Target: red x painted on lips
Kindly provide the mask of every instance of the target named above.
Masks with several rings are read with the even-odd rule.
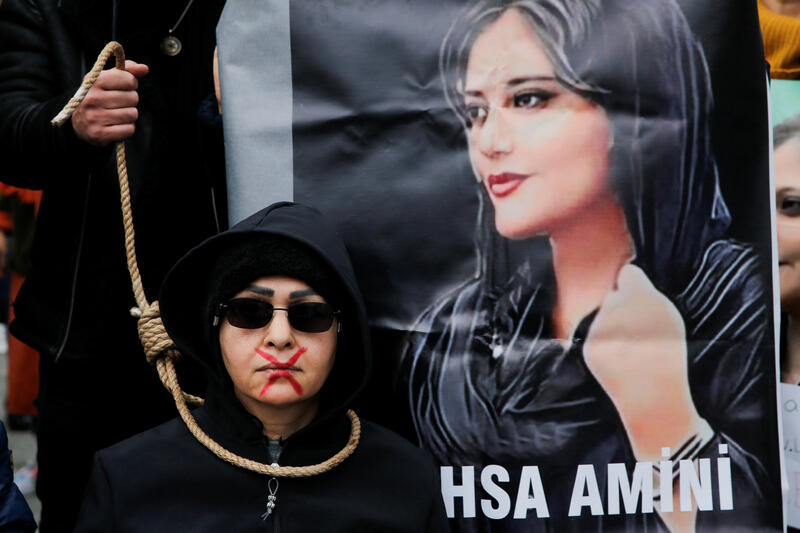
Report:
[[[280,369],[285,369],[289,368],[295,364],[301,355],[303,355],[308,349],[304,347],[298,350],[289,360],[285,362],[281,362],[276,358],[274,356],[259,349],[256,349],[256,352],[262,357]]]
[[[303,391],[302,387],[291,374],[288,370],[275,370],[270,375],[267,382],[262,389],[259,396],[263,396],[276,381],[281,378],[286,378],[292,387],[298,395],[301,395]]]
[[[269,376],[267,382],[262,389],[259,396],[263,396],[276,381],[282,378],[287,379],[289,383],[297,394],[301,395],[303,391],[302,387],[289,370],[307,350],[304,346],[294,353],[289,360],[285,362],[281,362],[272,355],[256,348],[257,353],[276,367]]]

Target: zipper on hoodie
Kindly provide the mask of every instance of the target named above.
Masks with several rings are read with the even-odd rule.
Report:
[[[64,350],[68,340],[71,328],[74,312],[78,275],[88,215],[89,201],[92,177],[92,173],[88,175],[81,225],[73,274],[70,296],[69,306],[66,324],[62,340],[53,360],[57,363],[61,356]]]
[[[279,531],[279,526],[277,518],[277,495],[280,483],[278,478],[272,475],[267,482],[267,498],[266,511],[261,515],[261,519],[265,521],[272,518],[273,530],[275,532]],[[272,463],[271,466],[278,466],[278,463]]]
[[[272,520],[272,529],[273,533],[280,533],[280,526],[277,514],[277,496],[280,485],[278,478],[271,476],[267,482],[267,510],[262,516],[264,520],[271,518]],[[265,449],[268,457],[272,460],[272,456],[270,448],[270,443],[268,437],[263,437],[261,442]],[[271,466],[279,466],[278,460],[274,460],[271,464]]]

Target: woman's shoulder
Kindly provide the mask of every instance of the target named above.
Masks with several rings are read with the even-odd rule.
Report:
[[[357,449],[361,460],[371,463],[376,471],[389,470],[396,476],[415,478],[419,480],[428,480],[435,475],[436,470],[433,459],[429,452],[417,446],[393,431],[373,422],[362,419],[362,437]]]
[[[541,280],[537,280],[529,262],[523,262],[505,282],[495,285],[490,284],[483,275],[476,275],[445,293],[425,309],[411,328],[412,333],[429,333],[437,331],[447,326],[464,327],[464,318],[473,317],[475,312],[500,306],[505,309],[524,307],[532,297],[544,301],[548,299],[543,294]]]
[[[95,457],[107,469],[112,469],[118,466],[125,467],[136,464],[154,464],[163,463],[170,464],[177,457],[185,457],[194,450],[200,450],[201,446],[189,432],[181,418],[174,418],[160,425],[135,435],[97,452]]]
[[[400,457],[406,458],[410,461],[422,464],[433,464],[430,454],[425,450],[417,446],[397,433],[383,426],[368,420],[362,419],[362,437],[361,444],[364,450],[370,453],[379,454],[390,452]]]
[[[753,246],[730,239],[713,241],[706,249],[686,288],[676,298],[690,308],[696,308],[707,303],[710,298],[718,300],[722,298],[749,301],[762,295],[767,285],[767,279],[764,274],[762,259]]]
[[[769,303],[768,278],[763,267],[764,261],[753,246],[732,240],[719,240],[710,244],[705,251],[692,278],[685,289],[676,297],[675,302],[686,320],[687,334],[691,337],[725,338],[729,340],[760,337],[769,322]]]
[[[426,334],[436,331],[449,324],[453,315],[462,312],[467,308],[474,308],[480,300],[480,295],[483,291],[483,285],[480,278],[471,278],[443,294],[426,308],[422,312],[411,327],[410,332],[418,334]]]

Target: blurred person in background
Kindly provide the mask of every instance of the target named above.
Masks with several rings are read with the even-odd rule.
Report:
[[[14,320],[13,302],[29,269],[30,259],[30,250],[35,230],[35,221],[41,198],[41,191],[22,189],[0,183],[0,247],[3,251],[1,267],[9,280],[8,318]],[[6,417],[8,428],[13,431],[36,431],[37,412],[35,401],[38,393],[39,373],[39,356],[38,352],[9,333],[7,339],[7,350]],[[14,481],[24,495],[34,494],[38,468],[35,459],[18,466],[14,476]]]
[[[774,130],[774,151],[776,202],[776,214],[778,246],[781,308],[783,316],[781,334],[781,379],[783,383],[800,384],[800,113],[777,125]]]
[[[10,281],[9,308],[9,320],[13,320],[13,302],[29,269],[30,259],[30,250],[35,229],[35,221],[41,198],[41,191],[21,189],[0,183],[0,238],[4,252],[2,265]],[[38,391],[38,373],[39,355],[36,350],[18,340],[13,334],[8,337],[8,377],[6,401],[7,425],[10,430],[15,431],[34,430],[37,412],[34,404]]]
[[[153,300],[167,270],[182,254],[226,224],[216,215],[214,194],[222,185],[211,183],[198,156],[197,110],[204,97],[212,92],[212,62],[216,25],[225,0],[183,0],[124,2],[89,2],[77,0],[4,0],[0,5],[0,153],[5,181],[18,187],[42,189],[43,193],[31,255],[31,268],[15,303],[11,333],[40,352],[40,368],[37,496],[42,500],[41,530],[45,533],[73,530],[94,452],[175,416],[173,402],[146,361],[130,309],[135,306],[126,264],[113,143],[125,139],[140,264],[147,299]],[[121,41],[129,58],[125,70],[105,70],[69,122],[63,128],[53,128],[49,122],[67,102],[107,41]],[[181,368],[188,390],[200,389],[200,375]]]
[[[764,44],[766,58],[770,66],[770,74],[773,79],[800,79],[800,2],[796,0],[757,0],[759,17]]]
[[[13,482],[13,461],[11,452],[8,447],[8,440],[5,426],[0,421],[0,532],[33,532],[37,527],[30,509],[19,489]]]
[[[780,355],[781,381],[787,384],[800,385],[800,114],[796,114],[777,125],[773,132],[774,162],[776,200],[776,219],[778,248],[781,315],[779,351]],[[799,529],[789,526],[788,533],[799,533]],[[787,459],[784,467],[790,469],[793,462]],[[792,425],[785,425],[784,431],[791,431]],[[785,412],[783,424],[788,424]]]

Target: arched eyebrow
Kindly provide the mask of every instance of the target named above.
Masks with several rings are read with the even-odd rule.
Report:
[[[274,296],[274,290],[269,288],[255,285],[251,285],[245,290],[258,294],[268,296]]]
[[[559,78],[552,76],[521,76],[523,77],[512,78],[505,83],[505,86],[512,89],[520,85],[531,82],[552,82],[559,83]],[[483,97],[483,92],[479,89],[475,90],[464,90],[463,93],[466,96]]]
[[[557,78],[553,76],[527,76],[523,77],[514,78],[508,81],[506,85],[510,87],[515,87],[515,86],[530,82],[540,82],[544,81],[549,82],[558,82]]]
[[[317,296],[319,295],[315,290],[311,289],[303,289],[305,290],[300,290],[292,292],[288,295],[290,299],[295,299],[307,296]]]

